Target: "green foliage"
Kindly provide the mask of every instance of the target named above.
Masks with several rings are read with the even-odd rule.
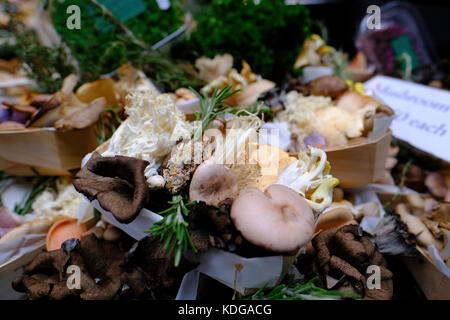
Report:
[[[100,75],[110,73],[122,64],[129,62],[141,69],[162,88],[168,90],[174,90],[179,87],[191,85],[198,88],[202,83],[193,81],[193,78],[181,63],[170,60],[167,56],[144,49],[138,45],[125,33],[123,29],[90,0],[64,0],[62,1],[54,1],[54,7],[52,11],[52,20],[55,28],[63,40],[68,46],[79,64],[83,82],[96,80]],[[142,0],[145,4],[147,9],[135,17],[123,23],[133,34],[136,38],[144,43],[148,48],[179,28],[183,22],[184,11],[179,0],[172,0],[170,9],[164,11],[160,10],[155,0]],[[80,7],[81,15],[81,30],[75,29],[71,30],[66,27],[66,20],[68,16],[66,10],[69,5],[76,5]]]
[[[29,214],[32,210],[32,205],[38,196],[48,187],[54,187],[57,177],[50,177],[42,176],[33,168],[31,168],[35,175],[35,176],[32,180],[32,189],[26,193],[21,202],[15,205],[14,210],[17,214],[22,215]]]
[[[49,47],[40,44],[34,31],[24,31],[22,26],[18,25],[14,25],[13,29],[13,33],[17,42],[9,47],[13,56],[17,58],[26,72],[28,77],[36,83],[35,91],[45,93],[52,93],[61,89],[63,78],[76,71],[67,52],[63,46]]]
[[[94,223],[96,223],[101,220],[102,213],[98,210],[95,208],[93,208],[93,213]]]
[[[314,284],[318,280],[317,276],[309,280],[303,279],[296,279],[290,275],[284,279],[283,283],[272,289],[266,289],[266,287],[261,288],[254,294],[249,297],[245,297],[244,299],[253,300],[295,300],[316,299],[340,299],[345,297],[352,298],[361,298],[360,295],[348,292],[344,292],[333,290],[328,290],[318,287]]]
[[[238,90],[231,91],[231,86],[228,85],[221,89],[216,88],[210,98],[207,93],[203,92],[202,95],[196,91],[192,87],[191,89],[196,95],[199,98],[200,110],[194,113],[197,121],[201,122],[202,126],[201,128],[201,132],[196,132],[194,135],[200,137],[208,126],[210,122],[214,120],[217,116],[229,110],[230,108],[223,105],[226,100],[232,95],[238,91]]]
[[[152,233],[156,236],[160,236],[161,242],[165,241],[163,248],[163,250],[167,250],[171,246],[169,253],[174,255],[174,265],[178,267],[183,254],[190,246],[196,253],[197,251],[191,239],[188,229],[188,222],[185,221],[184,217],[187,217],[190,211],[189,209],[195,204],[195,201],[187,203],[185,203],[181,195],[175,195],[169,203],[172,206],[164,211],[157,213],[165,217],[156,223],[148,230],[146,232]]]
[[[116,130],[118,126],[123,122],[112,107],[108,107],[101,112],[99,116],[97,121],[96,132],[96,138],[99,145],[100,145],[107,141],[113,134]]]
[[[233,55],[235,66],[240,67],[242,60],[246,60],[255,72],[267,78],[281,82],[287,70],[291,70],[296,57],[306,36],[309,32],[311,25],[307,8],[301,5],[292,5],[286,6],[283,1],[275,0],[261,0],[257,6],[252,1],[222,0],[212,0],[210,6],[203,12],[199,13],[196,18],[198,22],[197,27],[188,40],[180,44],[173,53],[180,57],[187,58],[192,60],[203,55],[210,57],[222,53],[229,53]]]
[[[148,76],[158,85],[167,91],[174,91],[179,88],[184,87],[193,87],[197,89],[203,87],[205,83],[195,76],[193,72],[188,65],[180,61],[173,60],[158,53],[151,54],[143,54],[141,51],[136,54],[130,54],[129,56],[134,65],[141,70]]]

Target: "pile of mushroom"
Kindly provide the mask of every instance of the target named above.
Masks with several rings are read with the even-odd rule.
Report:
[[[173,266],[172,260],[168,252],[163,250],[159,239],[151,236],[145,238],[138,243],[116,229],[114,235],[106,229],[96,227],[91,233],[80,240],[76,239],[69,239],[62,244],[61,249],[41,253],[32,260],[24,269],[24,273],[13,282],[13,288],[17,291],[26,293],[30,300],[45,299],[57,300],[68,299],[97,300],[106,300],[126,298],[173,299],[175,296],[184,274],[192,267],[183,262],[179,268]],[[74,273],[70,266],[80,267],[80,280],[78,289],[69,277]],[[74,284],[73,288],[67,284]]]
[[[48,127],[52,126],[59,130],[82,129],[90,126],[96,122],[100,114],[105,108],[107,104],[107,100],[102,96],[98,96],[90,99],[88,104],[82,101],[72,92],[79,78],[74,75],[70,75],[64,79],[62,89],[52,94],[42,94],[31,97],[24,97],[16,103],[2,102],[8,109],[0,108],[0,130],[17,129],[23,129],[27,127]]]
[[[417,244],[425,248],[434,245],[440,252],[441,257],[448,266],[450,262],[450,248],[449,244],[450,228],[450,203],[444,202],[438,202],[430,196],[424,196],[417,194],[408,194],[405,202],[397,204],[394,211],[400,217],[400,221],[406,225],[406,229],[414,238]]]
[[[372,243],[369,237],[363,234],[356,225],[348,225],[337,229],[333,228],[322,231],[315,236],[311,242],[307,245],[306,252],[298,257],[297,266],[300,272],[308,276],[319,275],[322,287],[329,289],[334,289],[342,291],[350,291],[360,294],[364,299],[371,300],[388,300],[392,298],[393,290],[392,273],[387,269],[385,260],[381,254]],[[368,288],[368,279],[374,273],[367,268],[370,266],[375,266],[379,268],[380,284],[379,288]]]
[[[313,237],[316,217],[331,204],[333,187],[339,182],[328,173],[329,167],[325,153],[317,149],[311,148],[310,154],[302,153],[300,159],[284,169],[278,178],[285,177],[288,173],[289,181],[285,178],[281,180],[285,185],[279,183],[271,184],[263,190],[250,186],[238,191],[237,178],[233,170],[224,165],[215,163],[212,159],[205,161],[195,171],[190,184],[189,195],[191,201],[195,200],[208,206],[218,208],[226,201],[232,202],[231,209],[227,212],[234,226],[244,240],[259,248],[272,252],[287,254],[295,254]],[[223,242],[227,243],[232,237],[232,233]],[[241,239],[238,244],[243,244]],[[215,214],[213,209],[210,213]]]

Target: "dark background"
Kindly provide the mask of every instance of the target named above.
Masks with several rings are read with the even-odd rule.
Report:
[[[333,1],[322,1],[322,4],[308,5],[313,19],[319,19],[324,21],[328,28],[329,40],[329,44],[341,49],[353,56],[355,52],[355,47],[354,43],[360,23],[363,18],[366,14],[367,7],[371,5],[376,5],[380,6],[393,1],[365,0],[357,0],[353,1],[345,0],[335,0]],[[396,1],[399,2],[405,2],[414,5],[422,17],[426,29],[431,41],[434,45],[436,50],[437,58],[450,58],[450,38],[448,34],[450,31],[450,1],[424,1],[410,0],[408,1]]]

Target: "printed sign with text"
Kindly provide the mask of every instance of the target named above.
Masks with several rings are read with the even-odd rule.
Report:
[[[376,76],[365,83],[368,94],[372,95],[390,107],[395,111],[396,115],[391,127],[394,137],[401,139],[422,150],[450,162],[450,92],[418,84],[384,76]]]

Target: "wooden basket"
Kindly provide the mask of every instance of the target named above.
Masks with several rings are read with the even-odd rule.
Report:
[[[4,171],[10,174],[21,176],[30,176],[35,174],[30,168],[35,168],[41,175],[70,175],[69,170],[77,169],[81,167],[81,161],[84,155],[92,151],[97,147],[97,143],[94,131],[94,125],[84,129],[67,131],[58,131],[52,128],[37,128],[21,130],[4,131],[0,131],[0,171]]]
[[[347,146],[325,149],[327,158],[331,165],[331,174],[340,180],[340,187],[347,188],[361,187],[378,180],[382,178],[385,170],[385,163],[387,158],[392,137],[391,132],[389,131],[376,140],[352,146]]]

